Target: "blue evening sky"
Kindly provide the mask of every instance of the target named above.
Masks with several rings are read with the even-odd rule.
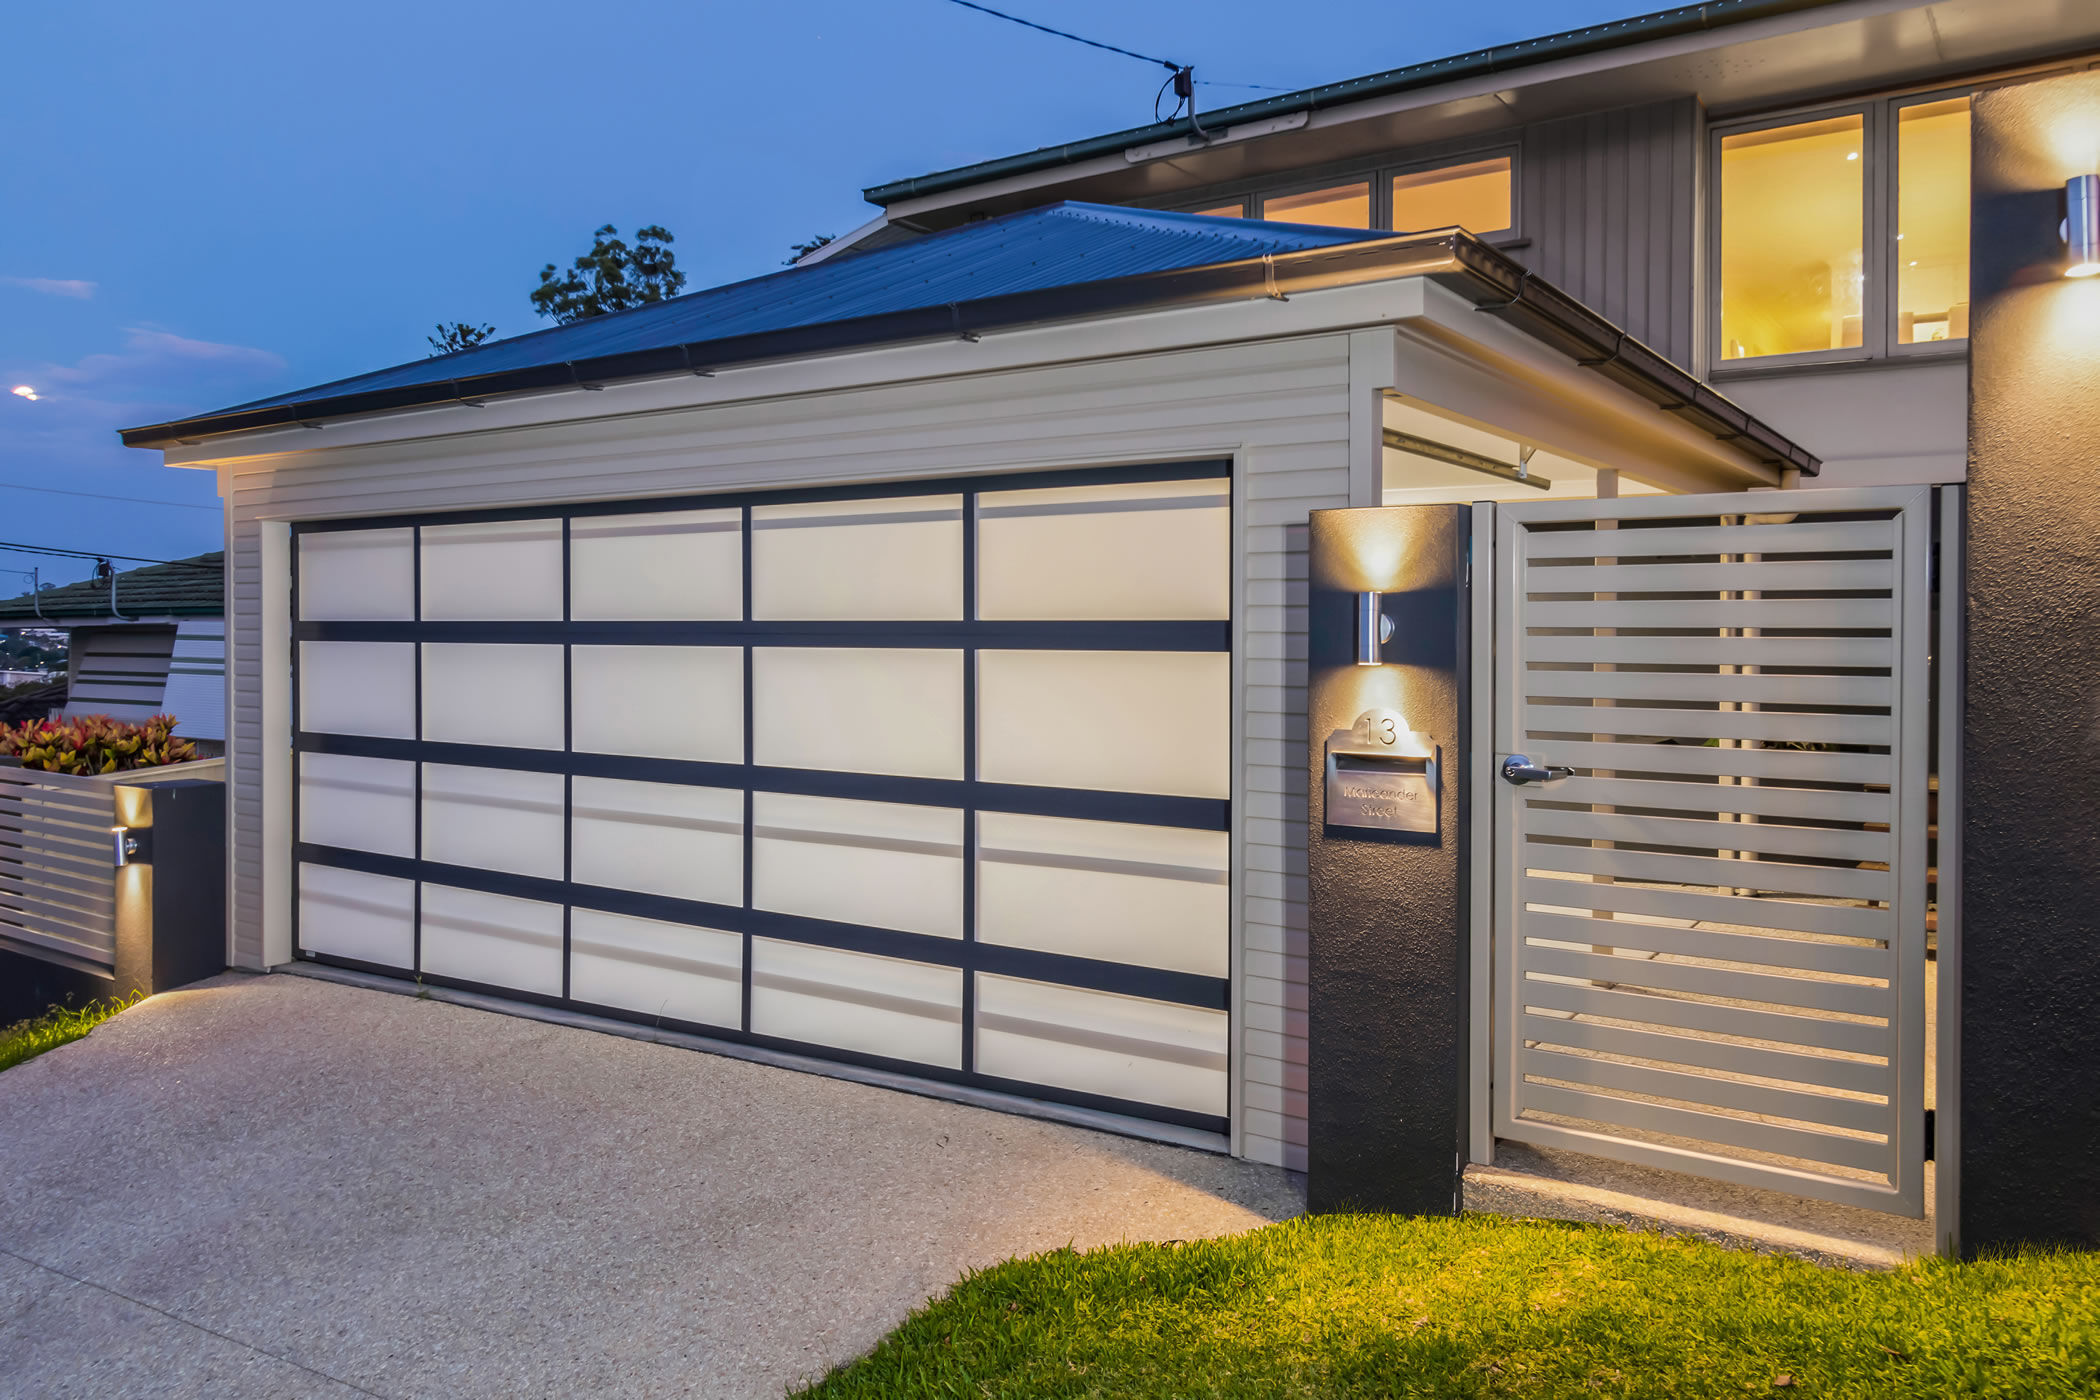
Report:
[[[533,0],[368,0],[353,6],[210,0],[187,4],[70,2],[11,8],[0,27],[0,541],[173,558],[220,547],[221,523],[209,474],[161,468],[158,454],[121,448],[115,429],[223,406],[416,358],[437,320],[493,321],[501,335],[542,328],[527,299],[540,266],[582,253],[598,224],[669,226],[690,290],[776,270],[795,241],[850,230],[873,215],[861,187],[1146,122],[1162,70],[1022,29],[939,0],[805,0],[796,4],[581,5]],[[1197,64],[1199,77],[1292,89],[1658,9],[1665,0],[1505,0],[1495,5],[1249,0],[993,0],[999,7],[1137,50]],[[1262,95],[1242,88],[1205,87],[1201,103],[1214,108]],[[87,566],[42,560],[46,580],[79,578]],[[1,571],[41,562],[0,550]],[[17,577],[0,572],[0,597],[19,592]]]

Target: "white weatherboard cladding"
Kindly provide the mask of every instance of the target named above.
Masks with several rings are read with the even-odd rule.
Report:
[[[729,489],[852,483],[1216,455],[1235,459],[1235,792],[1237,855],[1238,1147],[1250,1159],[1304,1168],[1306,783],[1303,756],[1306,513],[1350,504],[1348,340],[1334,334],[1022,369],[494,433],[460,432],[437,441],[301,450],[229,463],[224,490],[231,503],[235,753],[257,754],[263,738],[263,521],[661,496]],[[265,831],[262,765],[237,758],[232,771],[234,954],[241,966],[261,967]]]

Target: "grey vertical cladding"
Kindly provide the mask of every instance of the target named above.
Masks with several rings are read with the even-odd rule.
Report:
[[[1540,123],[1526,129],[1522,163],[1522,231],[1531,246],[1513,250],[1530,268],[1681,365],[1691,365],[1695,342],[1696,163],[1700,125],[1697,104],[1690,98]]]

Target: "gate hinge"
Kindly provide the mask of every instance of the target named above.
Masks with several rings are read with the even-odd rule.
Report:
[[[1923,1135],[1923,1159],[1928,1162],[1936,1161],[1935,1154],[1936,1118],[1935,1109],[1927,1108],[1924,1112]]]

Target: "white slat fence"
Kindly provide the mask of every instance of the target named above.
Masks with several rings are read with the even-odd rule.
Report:
[[[114,778],[58,774],[0,765],[0,938],[106,970],[113,968],[115,953],[115,869],[112,834],[115,817]]]

